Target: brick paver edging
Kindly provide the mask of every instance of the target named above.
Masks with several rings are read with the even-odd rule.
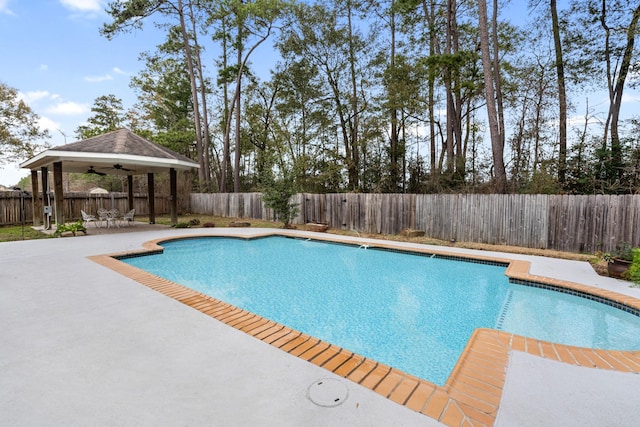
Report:
[[[145,242],[142,250],[87,257],[95,262],[111,269],[271,345],[366,387],[391,400],[435,419],[448,426],[490,426],[494,423],[502,395],[510,351],[515,350],[579,366],[640,373],[640,351],[610,351],[561,345],[490,329],[478,329],[473,333],[446,384],[442,387],[318,339],[142,270],[120,261],[117,257],[127,257],[162,251],[161,243],[169,240],[213,237],[210,235],[158,239]],[[622,304],[633,310],[640,310],[640,300],[594,287],[529,274],[530,262],[463,254],[452,257],[467,260],[507,265],[506,275],[519,283],[532,283],[572,290]],[[411,249],[388,242],[376,243],[376,247],[395,251],[416,252],[450,258],[451,252],[428,249]],[[335,240],[324,234],[316,239],[358,245],[358,241]],[[249,237],[252,238],[284,234],[276,232]],[[224,237],[247,238],[246,236],[224,236]]]

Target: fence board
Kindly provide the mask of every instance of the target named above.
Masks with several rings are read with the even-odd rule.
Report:
[[[572,196],[566,195],[396,194],[367,193],[319,194],[303,193],[295,196],[293,201],[300,204],[300,211],[294,220],[294,225],[310,222],[327,224],[332,228],[382,234],[396,234],[405,228],[424,230],[427,236],[443,240],[463,241],[588,253],[612,249],[621,242],[628,242],[640,247],[640,195],[613,196],[601,195]],[[191,200],[192,212],[219,216],[275,219],[272,212],[264,207],[259,193],[235,194],[193,194]]]

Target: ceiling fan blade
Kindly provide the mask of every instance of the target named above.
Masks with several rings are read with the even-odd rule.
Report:
[[[100,172],[95,170],[93,166],[90,166],[88,171],[85,173],[89,174],[93,174],[101,176],[105,176],[106,174],[107,173]]]
[[[134,172],[136,170],[126,168],[120,164],[114,164],[113,167],[114,169],[119,170],[130,172]]]

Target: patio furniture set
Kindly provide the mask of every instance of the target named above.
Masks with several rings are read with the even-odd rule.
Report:
[[[98,209],[97,216],[89,214],[82,210],[81,212],[82,216],[83,224],[87,227],[89,223],[93,222],[96,227],[99,228],[106,226],[106,228],[110,228],[114,226],[119,228],[122,225],[135,225],[134,221],[135,209],[132,209],[122,216],[117,209]]]

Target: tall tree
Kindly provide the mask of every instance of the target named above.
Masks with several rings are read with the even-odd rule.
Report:
[[[626,2],[625,12],[630,13],[630,22],[626,24],[624,14],[622,18],[622,30],[624,34],[618,48],[619,55],[614,65],[615,48],[612,44],[611,24],[608,19],[607,6],[607,1],[603,0],[600,17],[600,21],[605,33],[605,54],[610,105],[607,116],[607,123],[610,127],[611,135],[612,162],[619,180],[623,175],[622,163],[622,146],[619,131],[620,112],[625,84],[632,66],[632,60],[637,53],[634,49],[636,36],[638,32],[638,23],[640,19],[640,4],[636,3],[633,8],[632,3]],[[617,22],[612,25],[617,25],[621,22]]]
[[[0,164],[26,159],[35,155],[36,151],[47,147],[43,140],[50,136],[47,130],[40,129],[38,122],[40,118],[24,101],[19,95],[17,90],[7,85],[6,83],[0,82]]]
[[[479,32],[482,62],[484,75],[486,106],[490,132],[491,140],[495,186],[495,191],[499,193],[506,193],[506,173],[504,161],[504,126],[500,125],[497,105],[501,102],[496,100],[497,95],[495,82],[500,79],[498,71],[493,68],[494,64],[491,58],[489,28],[487,14],[487,9],[486,0],[478,0]],[[498,58],[498,51],[493,51],[494,56]],[[494,9],[498,4],[494,2]],[[492,23],[497,26],[497,21]]]
[[[87,119],[88,124],[79,126],[75,131],[77,139],[85,139],[119,129],[123,126],[126,114],[121,99],[112,94],[97,97],[94,101],[94,105],[91,108],[93,115]]]
[[[237,56],[236,64],[222,71],[228,77],[222,81],[226,84],[230,76],[234,74],[235,85],[232,96],[225,105],[224,142],[225,151],[229,150],[232,125],[235,121],[236,140],[235,151],[234,191],[240,191],[240,173],[239,169],[241,152],[240,129],[240,108],[242,92],[242,76],[247,73],[250,58],[257,48],[265,42],[272,34],[275,24],[287,7],[286,3],[281,0],[256,0],[246,3],[242,0],[228,0],[215,3],[210,12],[209,22],[219,22],[223,32],[218,31],[216,37],[222,40],[225,46],[231,38],[229,31],[236,29],[235,39],[233,43]],[[225,155],[222,161],[221,174],[223,178],[220,183],[220,192],[227,191],[225,178],[229,166]],[[236,121],[230,119],[236,112]],[[223,53],[227,54],[226,48]]]
[[[334,128],[342,145],[335,150],[343,159],[350,190],[359,190],[360,153],[364,142],[361,137],[362,129],[362,117],[367,105],[368,77],[362,57],[368,53],[368,44],[362,35],[358,33],[349,17],[355,12],[355,6],[352,2],[338,3],[332,8],[324,4],[297,4],[278,46],[284,57],[294,59],[304,59],[320,72],[326,85],[327,98],[331,100],[335,123]]]
[[[177,17],[183,45],[183,52],[186,60],[191,86],[192,101],[194,108],[194,123],[196,131],[196,149],[198,154],[199,172],[199,181],[201,189],[207,188],[209,180],[209,165],[205,163],[205,159],[203,143],[203,131],[209,131],[202,128],[202,114],[200,108],[200,92],[198,84],[204,84],[203,80],[198,83],[198,79],[202,77],[196,70],[194,63],[202,63],[199,59],[194,60],[194,56],[199,56],[200,48],[187,27],[188,19],[191,24],[195,18],[193,14],[192,0],[187,0],[186,7],[183,0],[116,0],[108,3],[107,12],[113,19],[112,23],[104,24],[100,32],[109,39],[113,38],[117,33],[141,27],[144,19],[158,13],[170,17]]]
[[[141,57],[145,64],[145,68],[137,75],[131,79],[131,87],[138,92],[138,101],[136,105],[148,123],[148,129],[153,131],[153,140],[162,144],[175,151],[193,159],[197,159],[197,153],[193,151],[193,142],[195,138],[195,130],[193,118],[193,105],[191,101],[191,89],[186,66],[183,55],[169,55],[166,50],[172,51],[170,47],[166,44],[161,46],[159,54],[143,53]]]
[[[623,146],[619,129],[620,115],[625,87],[629,80],[635,78],[634,68],[639,53],[635,41],[639,32],[640,4],[633,0],[588,0],[586,1],[573,1],[571,11],[571,26],[568,38],[572,56],[571,60],[581,66],[572,70],[574,78],[593,82],[598,88],[604,80],[609,97],[609,103],[605,118],[599,153],[603,159],[596,174],[610,186],[623,177]]]
[[[557,0],[550,0],[550,10],[552,21],[552,27],[555,55],[555,64],[557,79],[558,94],[559,114],[559,144],[558,167],[558,179],[561,186],[566,182],[567,154],[567,102],[563,52],[560,31],[560,27],[557,10]]]

